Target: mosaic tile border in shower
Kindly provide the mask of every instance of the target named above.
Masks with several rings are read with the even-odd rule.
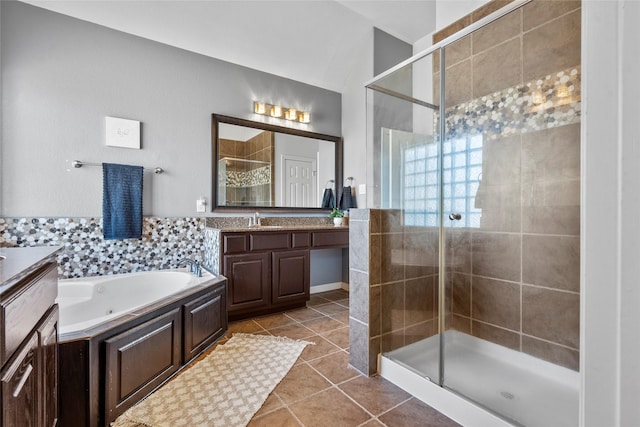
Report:
[[[72,278],[162,269],[175,268],[178,261],[184,258],[190,258],[202,261],[203,253],[205,249],[204,242],[205,218],[174,218],[144,217],[143,222],[143,237],[139,239],[115,240],[104,241],[101,218],[79,218],[41,217],[39,218],[0,218],[0,245],[21,247],[38,246],[62,246],[63,250],[58,257],[58,273],[60,278]]]
[[[446,132],[447,138],[478,134],[483,134],[489,138],[494,138],[558,127],[579,122],[581,114],[581,77],[580,66],[576,66],[515,87],[505,89],[449,108],[446,113]]]

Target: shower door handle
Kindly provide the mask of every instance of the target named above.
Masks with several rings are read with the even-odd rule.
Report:
[[[449,215],[449,219],[453,221],[454,220],[461,220],[462,216],[461,214],[457,213],[450,213]]]

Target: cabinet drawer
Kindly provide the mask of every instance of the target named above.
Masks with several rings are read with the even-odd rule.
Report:
[[[309,232],[292,232],[292,249],[302,249],[310,247],[310,241],[311,241]]]
[[[262,232],[258,233],[252,233],[250,236],[250,251],[259,251],[283,249],[290,249],[290,237],[291,233],[287,232]]]
[[[349,230],[340,230],[338,231],[317,231],[313,232],[312,237],[312,247],[315,248],[342,247],[348,247],[349,243]]]
[[[37,356],[38,338],[37,333],[33,333],[11,359],[10,363],[3,368],[1,381],[2,385],[1,389],[2,401],[2,426],[22,426],[27,427],[39,425],[38,414],[40,365]]]
[[[246,234],[224,234],[223,237],[223,254],[239,253],[243,253],[247,251],[247,238]]]
[[[23,287],[19,292],[2,302],[2,307],[4,322],[4,333],[1,338],[0,347],[1,351],[0,360],[2,366],[36,325],[40,319],[54,303],[57,295],[57,273],[56,264],[50,263],[43,266],[26,279],[30,282]]]

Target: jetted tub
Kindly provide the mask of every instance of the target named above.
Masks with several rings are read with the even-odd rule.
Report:
[[[60,280],[58,286],[58,296],[56,300],[60,307],[59,326],[59,334],[63,335],[72,332],[78,332],[95,326],[128,313],[135,314],[135,310],[188,288],[210,280],[212,276],[206,273],[199,278],[184,270],[163,270],[155,271],[72,279]]]
[[[227,327],[226,292],[226,277],[211,275],[203,269],[203,277],[196,277],[183,269],[155,271],[63,280],[59,281],[57,302],[60,308],[59,331],[60,425],[106,426],[131,406],[150,394],[225,334]]]

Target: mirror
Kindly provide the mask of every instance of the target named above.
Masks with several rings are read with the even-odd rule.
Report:
[[[331,188],[334,205],[342,185],[342,138],[264,123],[213,114],[212,125],[213,162],[212,167],[213,190],[212,205],[214,211],[267,209],[292,211],[313,209],[320,210],[330,209],[333,205],[327,202],[325,189]]]

